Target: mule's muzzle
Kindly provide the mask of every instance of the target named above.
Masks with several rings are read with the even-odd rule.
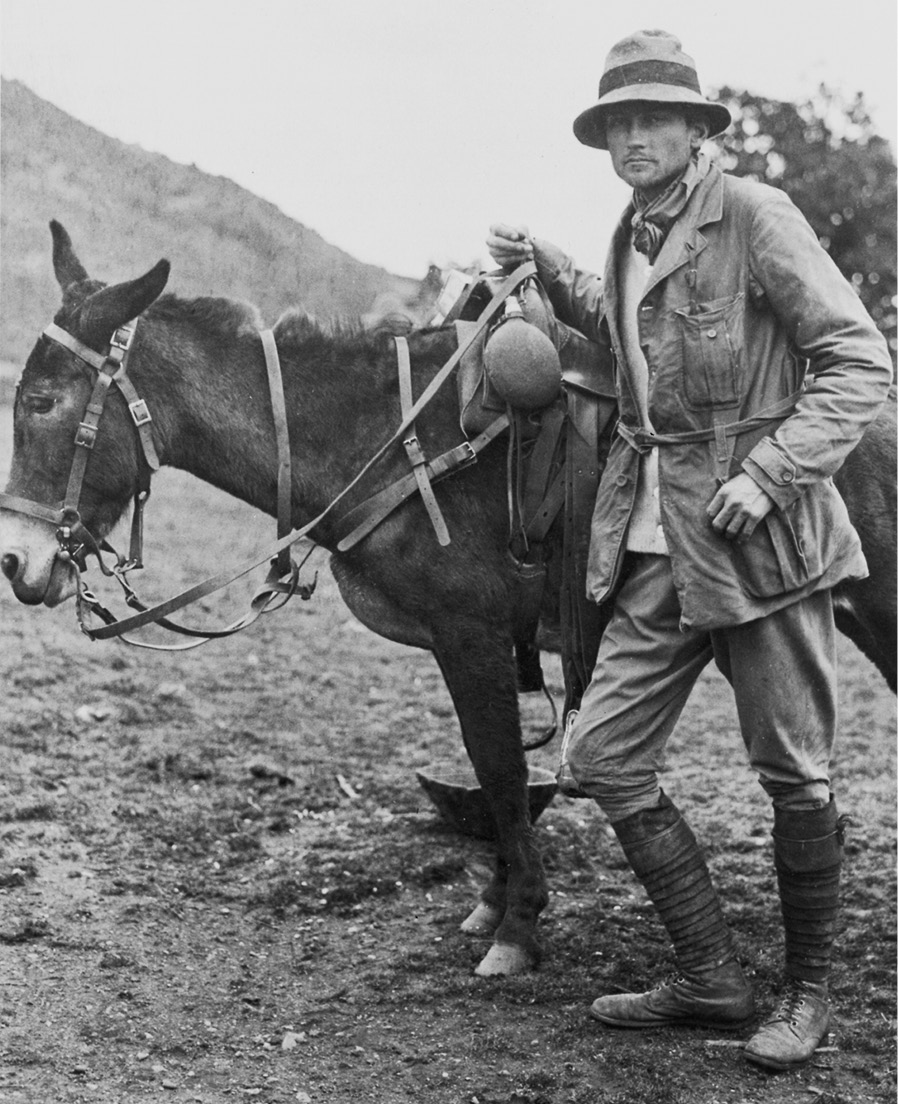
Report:
[[[17,599],[24,604],[31,605],[38,605],[43,602],[45,593],[44,589],[28,585],[25,580],[25,575],[27,564],[27,558],[24,552],[17,550],[9,550],[0,557],[0,569],[11,585]]]

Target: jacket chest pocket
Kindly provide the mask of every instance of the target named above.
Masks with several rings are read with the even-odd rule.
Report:
[[[701,310],[694,312],[679,309],[675,311],[679,324],[682,350],[681,377],[682,392],[687,406],[693,409],[723,408],[737,406],[741,399],[742,326],[744,311],[744,297],[742,293],[735,296],[703,304]]]

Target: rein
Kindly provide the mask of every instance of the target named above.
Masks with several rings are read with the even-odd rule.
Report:
[[[143,606],[125,577],[128,571],[142,566],[142,514],[150,489],[150,475],[160,467],[150,429],[152,417],[125,372],[137,322],[116,329],[106,354],[100,354],[52,323],[43,335],[61,345],[97,371],[97,378],[75,438],[76,448],[63,507],[59,510],[0,492],[0,507],[56,524],[60,559],[74,561],[83,572],[88,554],[95,554],[104,574],[115,577],[123,587],[126,604],[139,612],[120,620],[102,606],[78,575],[78,614],[81,630],[94,641],[119,637],[126,643],[153,650],[182,651],[245,629],[263,613],[279,608],[296,593],[308,600],[316,584],[300,585],[297,567],[288,550],[323,521],[396,442],[403,439],[418,417],[510,294],[536,271],[533,261],[517,267],[498,287],[471,330],[415,402],[404,406],[399,427],[319,515],[296,530],[291,528],[291,460],[284,398],[277,349],[270,329],[260,334],[265,355],[278,446],[277,543],[247,563],[214,576],[153,607]],[[109,388],[113,382],[120,388],[130,411],[142,448],[143,462],[135,491],[131,546],[127,560],[119,555],[115,567],[106,567],[100,552],[115,552],[104,540],[98,542],[83,525],[78,508],[85,469],[94,444]],[[198,631],[171,623],[169,615],[230,584],[270,560],[269,576],[252,600],[248,612],[224,628]],[[154,644],[130,639],[124,634],[151,623],[195,639],[180,645]],[[86,626],[84,612],[93,612],[105,623],[97,629]],[[475,462],[477,450],[468,445],[463,451],[466,462]],[[483,436],[482,448],[492,437]]]

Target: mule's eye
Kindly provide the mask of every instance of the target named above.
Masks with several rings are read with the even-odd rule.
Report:
[[[29,394],[24,396],[23,400],[23,404],[27,412],[31,414],[43,415],[49,413],[56,404],[56,399],[52,396],[40,394]]]

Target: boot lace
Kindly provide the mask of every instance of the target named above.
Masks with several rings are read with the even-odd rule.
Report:
[[[800,987],[796,982],[791,982],[774,1013],[766,1022],[770,1024],[778,1022],[786,1022],[793,1028],[798,1028],[798,1017],[806,1002]]]
[[[654,993],[662,990],[675,989],[687,983],[688,979],[683,973],[679,972],[672,972],[665,977],[657,984],[651,988],[650,992]]]

